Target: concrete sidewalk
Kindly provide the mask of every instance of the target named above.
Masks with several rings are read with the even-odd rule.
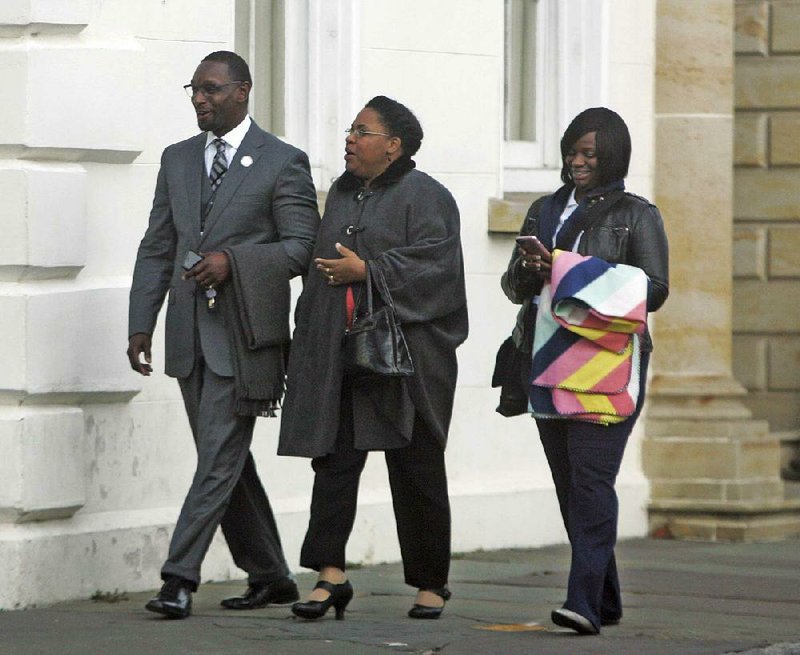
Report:
[[[550,624],[549,613],[563,602],[570,553],[567,546],[471,553],[458,557],[453,563],[450,586],[454,594],[440,621],[419,621],[405,617],[414,592],[403,585],[400,564],[377,565],[349,572],[357,594],[348,608],[346,621],[334,621],[333,612],[315,623],[294,619],[286,606],[247,612],[225,611],[218,606],[220,598],[243,591],[244,583],[206,583],[194,597],[194,616],[184,621],[170,621],[144,611],[143,605],[152,594],[124,594],[103,600],[76,601],[47,608],[0,613],[0,654],[5,655],[52,654],[67,655],[176,653],[250,655],[425,653],[450,655],[534,653],[538,655],[588,653],[600,655],[715,654],[740,653],[770,655],[800,655],[800,541],[765,544],[707,544],[645,539],[620,542],[618,554],[626,612],[621,625],[605,628],[599,637],[581,637]],[[298,577],[302,595],[313,585],[314,575],[303,574]]]

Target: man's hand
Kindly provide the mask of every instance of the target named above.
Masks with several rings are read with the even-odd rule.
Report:
[[[202,253],[203,259],[183,275],[183,279],[195,279],[197,283],[206,288],[218,288],[227,280],[230,275],[230,263],[227,255],[223,252],[213,252],[209,253]]]
[[[129,345],[127,351],[130,364],[133,370],[144,376],[148,376],[152,373],[151,358],[151,336],[144,333],[135,333],[129,339]],[[141,354],[144,354],[145,363],[140,360]]]
[[[355,282],[366,280],[366,263],[355,252],[337,242],[336,247],[337,252],[343,256],[339,259],[325,259],[319,258],[315,259],[316,268],[327,280],[329,285],[349,284]]]

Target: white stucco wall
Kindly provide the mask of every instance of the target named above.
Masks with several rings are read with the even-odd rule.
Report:
[[[0,463],[0,607],[9,608],[108,591],[156,588],[173,524],[194,470],[193,447],[176,382],[163,376],[163,337],[159,327],[154,344],[154,376],[143,380],[128,369],[125,354],[128,289],[136,248],[146,225],[160,154],[166,145],[196,133],[194,115],[182,89],[202,56],[213,50],[232,47],[233,4],[232,0],[119,0],[54,2],[30,0],[0,6],[0,69],[23,91],[4,106],[8,119],[0,123],[0,187],[12,201],[2,223],[7,234],[0,251],[0,444],[6,456]],[[502,194],[503,13],[501,0],[353,0],[352,49],[342,48],[353,68],[353,101],[329,103],[311,113],[310,134],[344,130],[361,104],[377,93],[395,97],[416,111],[427,134],[417,164],[451,189],[461,209],[472,335],[459,352],[461,370],[447,459],[452,497],[454,551],[551,543],[565,539],[548,470],[531,418],[506,419],[493,412],[499,394],[488,387],[496,350],[513,325],[515,310],[498,289],[513,238],[487,233],[487,200]],[[607,47],[599,98],[628,119],[635,145],[629,188],[652,196],[654,0],[606,1],[607,14],[596,43]],[[276,457],[277,421],[259,420],[252,450],[277,515],[287,557],[295,567],[306,524],[312,479],[309,461]],[[350,561],[374,562],[399,559],[385,468],[380,454],[373,454],[362,478],[359,512],[347,556]],[[620,477],[621,535],[644,534],[647,484],[640,470],[638,432],[629,448]],[[203,567],[204,579],[240,578],[219,535]],[[312,150],[312,163],[325,158]]]

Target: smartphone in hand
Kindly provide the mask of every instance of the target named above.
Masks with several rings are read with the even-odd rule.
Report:
[[[202,261],[203,257],[195,252],[191,250],[189,250],[186,255],[186,256],[182,265],[183,269],[187,271],[194,267],[198,262]]]
[[[531,235],[529,236],[518,236],[516,239],[517,244],[528,254],[534,254],[546,257],[548,261],[551,257],[551,253],[536,236]]]

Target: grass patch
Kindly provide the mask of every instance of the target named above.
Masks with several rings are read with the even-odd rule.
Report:
[[[90,598],[93,602],[112,603],[116,603],[129,600],[126,591],[121,592],[115,589],[113,592],[102,592],[98,590],[94,592],[94,593]]]

